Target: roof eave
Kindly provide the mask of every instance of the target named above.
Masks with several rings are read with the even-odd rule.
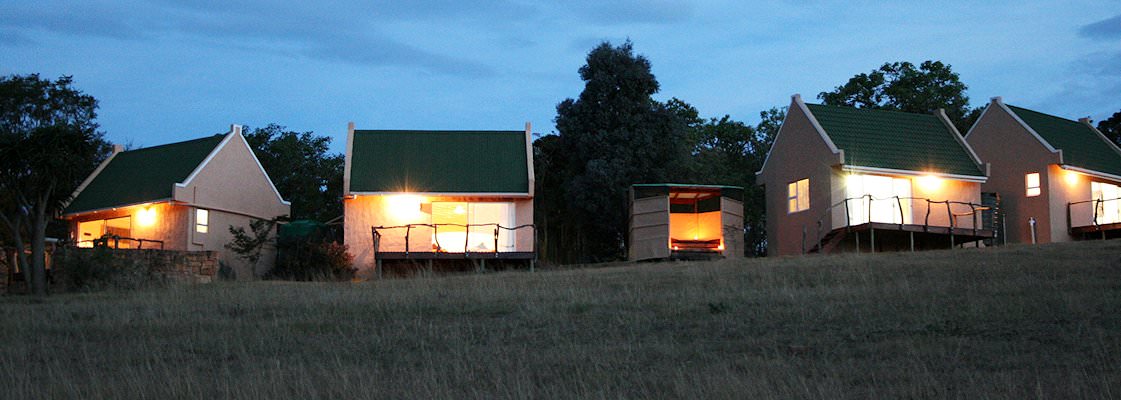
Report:
[[[95,168],[95,169],[74,191],[69,198],[65,200],[60,209],[65,210],[78,196],[109,164],[118,154],[124,151],[124,146],[117,144],[113,145],[111,154]]]
[[[421,192],[377,191],[352,191],[346,197],[351,198],[358,195],[365,196],[409,195],[416,195],[436,197],[483,197],[506,198],[533,198],[532,194],[528,192]]]
[[[960,133],[949,119],[943,108],[938,108],[935,114],[947,129],[956,142],[963,148],[966,150],[974,164],[983,172],[985,169],[984,164],[979,157],[964,139]]]
[[[168,197],[166,198],[162,198],[137,202],[134,202],[125,204],[99,208],[65,213],[60,215],[60,218],[65,219],[71,219],[83,215],[125,208],[150,204],[164,203],[165,202],[170,203],[174,202],[172,198]]]
[[[1066,164],[1060,164],[1059,167],[1064,170],[1068,170],[1104,179],[1111,180],[1117,182],[1121,182],[1121,175],[1112,174],[1085,168],[1070,165]]]
[[[987,177],[983,176],[968,175],[926,171],[920,171],[875,167],[860,166],[852,165],[841,165],[842,170],[848,172],[854,172],[875,173],[893,175],[918,176],[933,176],[946,179],[957,180],[969,182],[984,183],[987,181]]]

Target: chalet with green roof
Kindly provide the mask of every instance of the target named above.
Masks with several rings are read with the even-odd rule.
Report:
[[[986,167],[963,139],[942,110],[929,114],[922,114],[811,104],[794,95],[781,128],[757,177],[757,182],[766,189],[768,255],[787,255],[817,252],[905,250],[971,245],[994,235],[984,212],[992,208],[982,204],[980,185],[987,180]]]
[[[290,204],[282,198],[241,133],[241,126],[233,125],[230,132],[186,141],[126,151],[120,146],[114,146],[114,152],[75,190],[61,217],[71,222],[71,238],[80,247],[103,245],[118,248],[153,248],[171,250],[219,252],[219,260],[233,267],[239,278],[246,279],[262,275],[271,265],[250,266],[224,247],[232,240],[229,227],[247,227],[254,219],[272,219],[289,214]]]
[[[991,164],[991,177],[982,190],[1000,193],[1003,210],[1007,216],[1008,241],[1020,243],[1058,242],[1091,238],[1106,238],[1121,237],[1121,149],[1101,134],[1087,119],[1073,120],[1007,104],[999,97],[994,97],[967,135],[966,140],[985,161]]]
[[[535,234],[533,224],[534,175],[531,145],[531,126],[527,124],[525,130],[500,131],[356,130],[352,122],[348,128],[344,173],[344,240],[355,259],[355,265],[363,275],[379,273],[385,261],[445,260],[468,259],[478,262],[531,262],[535,257]]]

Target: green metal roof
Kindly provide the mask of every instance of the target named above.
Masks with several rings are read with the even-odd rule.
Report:
[[[1077,167],[1115,175],[1121,175],[1121,155],[1113,149],[1107,141],[1100,136],[1089,126],[1083,123],[1022,108],[1008,105],[1013,112],[1054,148],[1062,150],[1064,163]]]
[[[669,195],[671,191],[680,192],[700,191],[714,193],[719,192],[722,197],[726,197],[742,201],[744,196],[744,188],[739,186],[717,185],[693,184],[659,183],[654,183],[650,184],[632,184],[633,195],[636,199],[643,198]]]
[[[350,192],[479,193],[530,193],[525,131],[417,131],[395,130],[355,130],[351,152]]]
[[[661,183],[650,183],[648,184],[633,184],[632,187],[659,187],[682,188],[718,189],[745,189],[740,186],[718,185],[694,184]]]
[[[173,185],[184,181],[226,136],[222,134],[176,143],[120,152],[102,170],[78,195],[65,209],[64,214],[69,214],[103,209],[166,199],[172,197]]]
[[[939,117],[933,114],[921,114],[813,104],[806,104],[826,133],[838,148],[844,151],[845,165],[923,172],[929,172],[980,177],[984,175],[969,153],[968,149],[954,137],[956,133],[944,124]]]

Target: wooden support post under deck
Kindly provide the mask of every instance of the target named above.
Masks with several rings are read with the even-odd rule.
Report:
[[[855,237],[856,251],[859,255],[860,251],[860,236],[859,231],[854,231]]]
[[[801,254],[806,254],[806,237],[807,231],[805,226],[803,225],[802,229],[801,250]]]
[[[914,232],[912,231],[913,232],[909,232],[910,240],[910,251],[913,252],[915,251],[914,236]]]
[[[870,225],[870,252],[874,254],[875,252],[875,240],[874,242],[875,236],[875,229],[871,227],[871,223]]]

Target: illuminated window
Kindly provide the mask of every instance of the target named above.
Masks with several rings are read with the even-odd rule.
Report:
[[[852,174],[845,177],[845,191],[848,204],[849,220],[850,226],[870,222],[911,224],[912,220],[912,210],[911,206],[912,184],[911,179],[876,175]]]
[[[207,233],[209,225],[209,214],[208,210],[204,209],[196,209],[196,232],[201,233]]]
[[[434,250],[446,252],[495,252],[495,224],[505,228],[513,228],[515,224],[514,218],[515,208],[513,202],[480,202],[476,203],[460,202],[432,202],[432,223],[438,225],[436,233],[432,236]],[[501,252],[515,251],[514,232],[507,229],[498,229],[497,250]]]
[[[1121,191],[1121,187],[1112,184],[1099,182],[1091,182],[1092,199],[1094,200],[1095,214],[1097,224],[1109,224],[1121,222]]]
[[[809,209],[809,178],[793,182],[788,184],[788,213],[793,213],[803,211]]]
[[[77,243],[79,247],[93,247],[93,241],[107,235],[111,237],[127,238],[131,238],[131,217],[125,217],[79,222],[78,225],[78,232]],[[111,241],[107,245],[121,248],[130,248],[133,242],[125,240],[118,243]]]
[[[1037,196],[1041,194],[1040,181],[1040,177],[1039,173],[1030,173],[1025,175],[1026,189],[1026,197],[1032,197]]]

